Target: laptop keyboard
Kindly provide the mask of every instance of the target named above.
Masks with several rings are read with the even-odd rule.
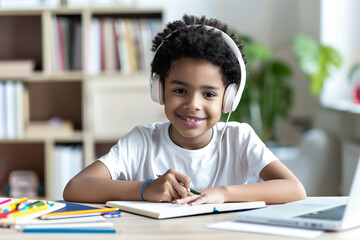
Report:
[[[330,220],[341,220],[343,216],[345,209],[346,205],[343,205],[336,207],[320,211],[302,215],[296,217],[303,218],[319,219]]]

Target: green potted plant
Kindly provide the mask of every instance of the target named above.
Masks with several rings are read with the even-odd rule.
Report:
[[[314,95],[319,95],[323,87],[324,82],[330,75],[333,69],[341,67],[342,62],[342,58],[338,51],[333,48],[333,47],[321,44],[317,42],[309,36],[303,35],[298,35],[294,38],[293,45],[293,49],[297,59],[300,69],[311,79],[310,92]]]
[[[233,31],[244,44],[247,61],[247,78],[246,87],[239,105],[237,109],[230,115],[230,121],[246,122],[250,124],[263,141],[275,140],[274,128],[278,119],[286,117],[293,104],[293,90],[289,83],[289,79],[292,73],[290,66],[283,61],[274,59],[270,50],[267,46],[256,42],[248,36],[245,36]],[[223,120],[227,119],[227,114],[223,114]]]

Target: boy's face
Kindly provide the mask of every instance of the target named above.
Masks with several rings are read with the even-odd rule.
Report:
[[[182,58],[172,63],[169,73],[165,80],[164,89],[165,113],[171,124],[169,133],[172,140],[181,147],[188,149],[197,149],[203,147],[208,144],[212,136],[212,128],[219,120],[221,116],[223,98],[225,87],[222,81],[222,75],[219,67],[207,61],[191,58]]]

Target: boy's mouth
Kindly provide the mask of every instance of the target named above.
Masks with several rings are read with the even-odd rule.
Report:
[[[196,127],[202,123],[205,119],[206,118],[202,118],[191,116],[184,116],[178,115],[179,119],[180,118],[184,125],[186,125],[188,127]]]

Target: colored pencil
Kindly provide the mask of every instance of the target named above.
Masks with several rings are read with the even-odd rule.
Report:
[[[50,206],[46,204],[47,205],[42,205],[37,207],[31,208],[27,210],[14,212],[15,213],[10,213],[8,216],[8,217],[13,218],[19,217],[30,214],[41,211],[48,209]]]
[[[40,217],[42,219],[53,219],[60,218],[71,217],[75,215],[79,215],[84,214],[84,216],[87,214],[93,214],[109,212],[117,211],[120,209],[114,208],[104,208],[100,209],[96,209],[82,210],[76,211],[58,212],[46,214]]]
[[[7,203],[11,201],[13,199],[8,198],[10,199],[7,199],[3,201],[0,202],[0,206]]]
[[[114,229],[59,229],[53,228],[51,229],[24,229],[20,230],[21,232],[26,233],[116,233],[116,230]]]
[[[19,204],[24,202],[28,200],[27,199],[25,196],[24,198],[22,198],[16,201],[11,202],[2,207],[0,212],[4,213],[5,212],[9,212],[15,210]]]

